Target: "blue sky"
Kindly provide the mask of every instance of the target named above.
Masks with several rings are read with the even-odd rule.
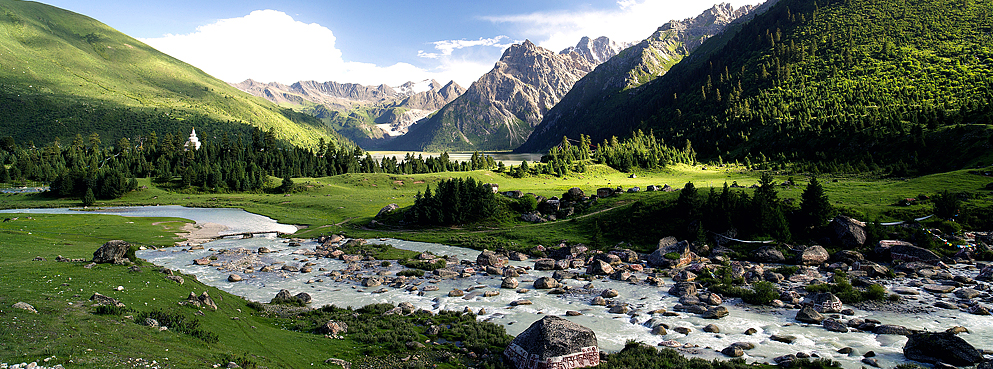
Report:
[[[238,82],[250,78],[263,82],[292,82],[306,80],[398,85],[405,81],[433,78],[443,83],[453,79],[466,87],[491,68],[508,45],[529,39],[541,46],[557,51],[574,44],[583,36],[607,36],[619,42],[636,42],[646,37],[667,21],[695,16],[715,3],[696,0],[616,0],[576,1],[554,0],[452,1],[406,1],[202,0],[127,1],[123,0],[42,0],[42,2],[92,17],[228,82]],[[761,0],[731,0],[732,5],[756,4]]]

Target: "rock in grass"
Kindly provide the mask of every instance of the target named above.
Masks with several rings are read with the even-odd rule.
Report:
[[[12,305],[13,308],[22,309],[36,314],[39,312],[33,306],[27,303],[23,302],[18,302]]]
[[[125,305],[118,300],[114,298],[98,293],[94,293],[89,300],[93,301],[97,304],[101,305],[121,307],[125,307]]]
[[[126,255],[131,246],[128,242],[121,240],[112,240],[107,242],[94,252],[92,262],[97,263],[102,263],[125,264],[129,262]]]

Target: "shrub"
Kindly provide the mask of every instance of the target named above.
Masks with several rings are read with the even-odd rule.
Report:
[[[382,261],[380,264],[381,267],[390,267],[392,264],[388,261]]]
[[[258,311],[262,311],[264,310],[264,306],[262,303],[255,301],[248,301],[247,306],[252,309]]]
[[[158,321],[161,326],[168,327],[172,330],[188,335],[201,340],[207,343],[217,343],[220,337],[216,334],[199,328],[200,321],[194,318],[189,318],[181,313],[158,310],[154,310],[149,312],[139,312],[135,317],[135,322],[140,322],[144,321],[148,318]]]
[[[126,307],[120,306],[102,305],[96,306],[96,308],[94,313],[98,315],[115,315],[119,316],[131,312],[132,310]]]
[[[446,267],[447,263],[444,259],[435,259],[435,262],[431,262],[416,260],[411,260],[402,260],[397,262],[404,266],[410,268],[425,270],[430,271]]]
[[[406,269],[401,271],[396,274],[397,276],[416,277],[421,277],[425,274],[425,270],[413,269]]]
[[[671,252],[663,255],[664,258],[670,260],[676,260],[680,258],[680,254],[676,252]]]
[[[881,285],[877,284],[873,284],[869,286],[864,294],[865,299],[877,301],[881,301],[887,298],[887,292],[886,288]]]
[[[762,305],[767,304],[776,299],[779,298],[780,293],[775,286],[775,285],[767,281],[761,281],[754,284],[751,292],[745,294],[742,298],[743,301],[750,304]]]

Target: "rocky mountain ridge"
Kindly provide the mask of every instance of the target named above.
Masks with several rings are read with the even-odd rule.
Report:
[[[559,53],[537,46],[529,40],[509,47],[492,70],[471,85],[465,94],[443,108],[430,119],[413,127],[406,138],[395,141],[391,148],[402,150],[501,150],[512,149],[524,142],[544,116],[573,86],[580,79],[595,68],[602,61],[614,56],[619,50],[619,45],[604,37],[594,40],[584,37],[577,46]]]
[[[231,86],[281,105],[293,106],[319,118],[336,130],[366,148],[374,148],[393,137],[404,135],[410,126],[433,113],[465,92],[465,88],[452,81],[444,85],[435,80],[413,81],[394,87],[386,85],[370,86],[350,83],[302,81],[287,85],[275,82],[261,83],[250,79]]]
[[[615,96],[622,96],[626,90],[635,88],[662,76],[673,66],[688,56],[709,38],[721,33],[731,23],[752,13],[757,7],[747,5],[736,9],[730,4],[725,3],[716,5],[695,17],[682,20],[673,20],[660,27],[648,38],[624,50],[602,64],[578,82],[556,107],[548,113],[529,141],[520,147],[517,151],[540,152],[560,141],[563,135],[579,136],[572,132],[569,124],[562,123],[591,109],[595,109]]]

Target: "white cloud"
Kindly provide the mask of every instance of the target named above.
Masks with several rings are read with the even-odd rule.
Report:
[[[258,10],[239,18],[224,19],[197,28],[196,32],[183,35],[172,35],[140,40],[161,51],[195,66],[219,79],[230,82],[239,82],[249,78],[262,82],[291,83],[304,80],[329,81],[370,85],[399,85],[405,82],[432,78],[444,82],[453,79],[465,87],[492,67],[491,63],[482,64],[448,58],[453,50],[478,45],[494,45],[505,36],[474,41],[434,43],[440,52],[438,66],[429,70],[406,63],[401,63],[385,66],[347,60],[335,46],[336,38],[331,30],[319,24],[299,22],[283,12],[272,10]]]
[[[433,42],[434,46],[441,53],[429,53],[422,50],[418,50],[418,56],[423,58],[436,59],[446,56],[450,56],[454,50],[478,46],[490,46],[503,49],[510,46],[513,43],[500,43],[501,40],[509,39],[505,34],[491,38],[481,38],[478,40],[446,40]]]
[[[617,42],[636,42],[648,37],[660,26],[673,19],[683,19],[696,16],[706,9],[712,7],[714,3],[680,0],[618,0],[617,8],[604,10],[541,12],[501,16],[492,16],[483,18],[495,23],[507,23],[516,25],[525,34],[539,45],[557,51],[573,45],[584,36],[593,37],[606,36]],[[753,5],[763,2],[760,0],[729,0],[728,2],[737,7],[744,5]]]

